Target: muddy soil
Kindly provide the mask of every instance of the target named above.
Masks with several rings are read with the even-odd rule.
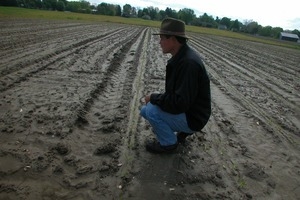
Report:
[[[42,20],[6,19],[0,21],[0,185],[0,199],[10,200],[89,199],[251,199],[299,199],[300,195],[300,52],[296,50],[220,37],[190,33],[189,44],[199,52],[202,56],[211,80],[212,102],[212,115],[206,127],[189,138],[186,144],[180,146],[177,153],[169,155],[153,155],[145,151],[144,142],[154,137],[150,126],[139,114],[139,110],[142,105],[141,98],[147,93],[164,90],[165,63],[170,57],[161,53],[158,37],[151,34],[158,31],[154,28],[104,23],[84,23],[69,21],[48,21]]]

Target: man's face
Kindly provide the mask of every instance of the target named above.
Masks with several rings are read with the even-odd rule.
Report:
[[[168,53],[172,53],[174,46],[174,37],[171,37],[173,36],[167,38],[167,36],[165,35],[160,35],[160,45],[164,54]]]

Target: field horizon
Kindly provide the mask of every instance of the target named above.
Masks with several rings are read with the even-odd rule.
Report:
[[[97,23],[102,22],[113,23],[128,24],[142,26],[154,27],[159,28],[160,24],[160,21],[146,20],[138,18],[127,18],[115,16],[110,16],[90,14],[78,13],[69,12],[53,11],[33,9],[22,8],[16,7],[8,7],[0,6],[0,19],[11,18],[33,19],[56,20],[68,20],[73,21],[92,22]],[[186,25],[186,31],[188,32],[226,37],[231,38],[243,40],[284,47],[296,49],[300,50],[300,45],[297,43],[283,41],[271,38],[263,37],[259,37],[247,34],[234,32],[226,30],[221,30],[210,28],[201,27]]]

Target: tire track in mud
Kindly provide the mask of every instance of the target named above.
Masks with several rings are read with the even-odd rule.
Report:
[[[64,191],[66,196],[71,196],[66,188],[81,188],[94,187],[95,190],[105,190],[111,184],[101,180],[110,175],[115,174],[118,169],[118,161],[119,153],[116,151],[117,147],[114,143],[121,143],[121,137],[118,131],[123,128],[120,124],[125,117],[126,120],[127,105],[130,101],[130,89],[135,72],[135,66],[132,65],[134,59],[134,55],[138,53],[135,47],[129,52],[130,49],[136,40],[140,39],[141,31],[141,27],[130,27],[117,34],[110,35],[106,41],[106,45],[101,43],[101,39],[97,40],[93,40],[75,49],[76,53],[65,56],[55,61],[46,68],[46,70],[41,70],[31,76],[28,80],[5,91],[6,95],[6,99],[9,99],[10,93],[15,92],[22,94],[17,88],[26,85],[34,90],[34,85],[39,85],[43,88],[42,92],[33,91],[31,95],[26,94],[20,99],[24,105],[23,110],[29,120],[33,121],[33,126],[38,125],[33,129],[29,129],[26,137],[20,137],[18,140],[23,148],[28,147],[28,143],[32,145],[32,148],[41,148],[40,155],[41,160],[45,159],[43,164],[44,166],[40,169],[41,173],[49,173],[49,170],[45,171],[53,160],[57,161],[58,165],[53,163],[51,167],[54,174],[61,174],[63,169],[68,169],[62,173],[64,174],[63,179],[57,179],[58,183],[64,187],[58,191]],[[41,101],[41,99],[36,99],[39,93],[43,93],[48,90],[51,92],[50,102],[43,105],[41,107],[49,106],[47,114],[40,113],[41,108],[29,108],[33,102],[29,101]],[[80,117],[91,119],[95,118],[95,114],[100,120],[92,121],[99,126],[92,126],[92,129],[87,128],[87,137],[82,139],[82,144],[77,140],[85,135],[81,133],[87,126],[86,122],[77,124],[79,128],[73,127],[76,122],[81,121]],[[91,113],[95,100],[102,94],[107,97],[102,99],[98,106],[104,117],[98,115],[99,113]],[[87,148],[82,148],[82,152],[77,155],[73,153],[76,147],[86,144]],[[39,195],[35,193],[47,185],[41,184],[35,189],[31,188],[32,196]],[[32,163],[32,159],[28,158],[26,162],[33,168],[41,166],[39,163]],[[106,116],[105,112],[110,112],[114,110],[121,115],[116,116]],[[56,93],[61,93],[64,99],[56,101]],[[27,180],[24,184],[28,186],[33,184],[31,180]],[[38,137],[39,144],[32,140],[34,135]],[[84,83],[83,88],[85,91],[80,95],[81,88],[80,83]],[[73,99],[77,94],[79,93],[79,102]],[[106,195],[114,196],[113,192],[108,190]],[[3,132],[5,126],[1,120],[0,124]],[[74,84],[74,78],[79,78],[78,83]],[[113,123],[117,126],[110,127],[108,123]],[[83,63],[88,67],[78,67]],[[49,136],[55,138],[47,142]],[[100,42],[102,47],[95,48]],[[97,142],[97,146],[92,146],[93,142]],[[99,138],[102,145],[99,145],[99,140],[93,140]],[[37,147],[46,143],[43,148]],[[73,100],[67,102],[70,96]],[[120,34],[127,36],[120,38]],[[121,105],[115,107],[116,102]],[[18,174],[22,173],[22,170],[18,170]],[[95,181],[95,172],[98,179]],[[58,120],[55,124],[50,122]],[[10,131],[8,127],[4,132]],[[104,158],[98,159],[103,154]],[[8,144],[13,148],[14,144]],[[64,94],[64,89],[68,92]],[[34,118],[29,116],[33,114]],[[18,153],[12,157],[18,156]],[[103,127],[108,124],[107,128]],[[27,88],[26,92],[30,92]],[[112,119],[116,121],[109,121]],[[115,146],[108,146],[111,144]],[[56,103],[56,105],[50,105]]]
[[[92,180],[96,184],[94,189],[100,190],[104,187],[110,187],[108,193],[116,198],[118,197],[117,187],[122,185],[126,175],[130,171],[129,169],[132,164],[128,154],[135,142],[135,133],[137,117],[137,102],[139,102],[139,84],[141,84],[139,78],[140,68],[143,67],[138,59],[141,49],[145,43],[144,37],[149,35],[147,28],[135,34],[137,36],[131,38],[127,43],[122,44],[118,53],[114,53],[114,57],[110,62],[106,73],[103,77],[104,81],[97,85],[95,90],[92,90],[89,96],[92,97],[86,100],[76,123],[78,127],[69,138],[72,142],[80,135],[85,135],[91,138],[89,147],[85,147],[84,152],[94,152],[93,160],[89,157],[84,159],[91,163],[98,163],[101,165],[100,170]],[[81,180],[81,182],[87,182],[92,178],[88,176]]]
[[[28,88],[29,92],[18,91],[17,87],[7,91],[8,97],[13,93],[21,97],[21,101],[15,103],[20,105],[23,109],[34,103],[36,99],[38,106],[35,108],[23,110],[31,113],[24,113],[29,119],[32,113],[34,117],[44,119],[40,120],[45,126],[45,120],[50,121],[56,118],[63,119],[66,127],[72,127],[72,126],[78,117],[78,110],[85,106],[81,103],[86,101],[84,98],[90,99],[89,92],[91,92],[89,88],[95,87],[95,83],[101,84],[110,62],[109,59],[113,59],[115,53],[118,57],[118,52],[122,46],[117,42],[125,42],[128,38],[121,37],[123,39],[117,40],[112,44],[106,45],[107,41],[105,37],[103,40],[94,41],[83,46],[73,51],[77,52],[69,56],[55,61],[44,70],[34,74],[30,78],[17,86]],[[42,93],[46,96],[50,94],[54,98],[50,98],[47,104],[44,100],[40,100]],[[131,30],[131,34],[127,37],[133,37],[133,35],[138,33],[138,29]],[[110,39],[119,38],[119,34],[123,34],[125,32],[122,32],[116,35],[111,35]],[[47,107],[48,112],[46,115],[39,107]],[[52,129],[60,129],[61,124],[59,124]],[[53,100],[58,104],[55,106],[51,104]],[[64,99],[68,99],[69,97],[71,101],[64,102]],[[61,97],[55,96],[56,93],[61,94]],[[34,89],[39,86],[39,90]],[[125,31],[129,31],[129,29],[125,29]]]
[[[133,95],[130,101],[129,111],[128,116],[128,121],[126,125],[126,135],[124,138],[123,146],[121,150],[122,152],[120,159],[122,166],[118,173],[119,179],[119,187],[123,189],[120,193],[120,197],[124,195],[124,188],[128,188],[128,184],[132,181],[131,179],[133,174],[137,173],[139,168],[135,166],[136,161],[139,155],[137,149],[139,145],[139,132],[138,128],[140,117],[139,113],[140,105],[140,100],[144,95],[144,82],[143,84],[144,79],[145,71],[147,67],[146,63],[147,61],[147,53],[149,50],[148,46],[150,39],[150,29],[148,28],[141,37],[143,38],[136,48],[139,53],[136,55],[135,62],[136,67],[135,76],[133,82],[131,86],[131,94]]]
[[[90,93],[88,96],[89,98],[83,103],[83,107],[78,111],[78,117],[76,123],[80,125],[89,122],[86,118],[86,113],[89,113],[89,111],[93,105],[95,100],[99,97],[100,98],[104,97],[102,101],[104,105],[103,106],[107,111],[113,109],[113,107],[118,108],[122,102],[113,102],[116,100],[121,101],[121,100],[118,94],[120,92],[115,90],[115,88],[120,90],[122,93],[122,86],[125,82],[126,74],[126,66],[122,66],[121,62],[122,63],[129,50],[129,49],[134,41],[130,40],[120,46],[120,48],[117,53],[113,53],[113,59],[109,63],[105,72],[103,76],[103,80],[100,81]],[[113,104],[118,104],[114,106]],[[133,37],[136,38],[137,36]],[[119,97],[116,99],[114,98]],[[110,117],[105,116],[108,118]]]
[[[257,88],[253,90],[260,91],[260,97],[262,93],[268,100],[273,99],[274,105],[285,105],[286,111],[279,113],[283,115],[288,111],[296,112],[294,113],[296,119],[298,109],[293,103],[279,95],[274,89],[267,85],[263,82],[263,78],[259,78],[254,74],[246,69],[244,69],[228,60],[220,56],[216,53],[199,44],[199,42],[193,41],[194,45],[198,48],[204,48],[204,51],[218,59],[218,61],[213,61],[214,59],[209,63],[211,66],[210,70],[214,81],[220,81],[218,84],[223,86],[228,89],[228,92],[233,95],[235,99],[240,99],[240,102],[244,104],[245,108],[253,111],[256,113],[256,117],[260,119],[263,123],[267,125],[268,130],[275,133],[279,137],[283,136],[290,142],[295,145],[297,145],[297,138],[289,133],[292,132],[297,135],[298,125],[294,123],[296,120],[289,120],[289,118],[285,118],[283,122],[282,118],[273,114],[270,115],[268,110],[264,111],[261,106],[261,101],[258,98],[258,94],[257,92],[253,94],[247,92],[248,91],[243,91],[243,88]],[[259,89],[257,84],[251,83],[253,80],[253,76],[255,77],[255,81],[259,81],[261,86]],[[225,79],[220,77],[225,73],[221,70],[231,70],[227,73]],[[275,107],[271,108],[271,112],[272,111],[282,108],[277,106]],[[252,102],[252,100],[256,101],[259,100],[257,104]],[[250,96],[251,99],[247,98],[246,94]],[[236,81],[237,78],[243,81]],[[218,68],[221,64],[222,69]],[[246,84],[241,86],[241,83]],[[224,62],[220,63],[220,60]],[[279,94],[283,94],[280,91]],[[238,89],[234,88],[237,87]],[[247,93],[243,94],[245,92]]]

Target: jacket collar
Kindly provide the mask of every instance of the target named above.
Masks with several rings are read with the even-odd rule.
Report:
[[[170,63],[178,61],[181,57],[182,59],[182,57],[188,49],[190,47],[186,44],[184,44],[179,50],[175,56],[174,56],[170,59],[169,59],[167,63],[170,64]]]

